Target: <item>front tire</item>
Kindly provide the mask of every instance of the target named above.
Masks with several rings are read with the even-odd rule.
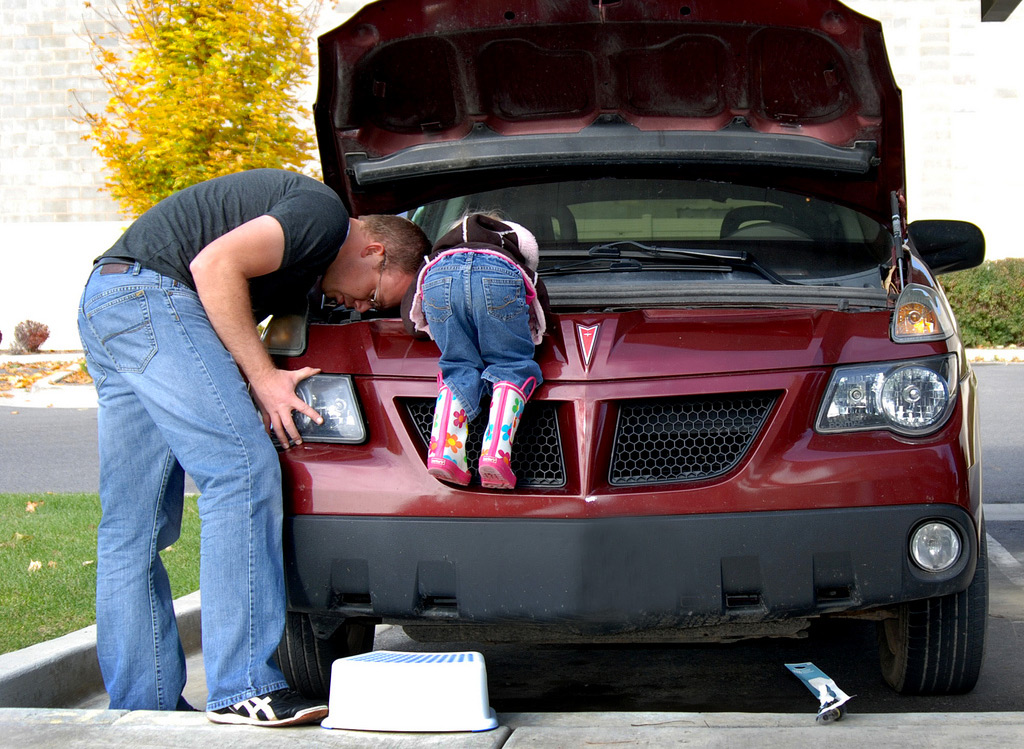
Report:
[[[333,662],[337,659],[372,651],[375,629],[374,624],[343,622],[330,637],[323,639],[316,636],[309,614],[288,611],[282,640],[276,652],[276,659],[290,686],[310,698],[325,699],[329,696],[330,676]]]
[[[896,617],[878,622],[878,635],[880,662],[883,678],[898,693],[908,695],[937,695],[962,694],[971,691],[977,682],[983,660],[988,608],[987,541],[983,526],[977,566],[974,579],[966,590],[959,593],[902,604],[896,607]]]

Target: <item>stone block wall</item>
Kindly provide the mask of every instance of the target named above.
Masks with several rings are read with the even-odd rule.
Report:
[[[895,78],[903,93],[909,218],[954,218],[976,222],[986,234],[990,258],[1024,256],[1024,248],[1017,236],[1016,196],[1024,193],[1024,152],[1013,133],[1024,114],[1024,68],[1021,41],[1024,37],[1024,7],[1018,8],[1005,23],[981,23],[978,0],[847,0],[851,8],[881,21]]]
[[[104,164],[82,137],[88,128],[74,119],[84,108],[101,112],[107,97],[89,50],[88,33],[99,34],[110,28],[101,18],[117,18],[116,0],[90,0],[91,9],[81,0],[1,0],[0,5],[0,222],[66,222],[119,221],[125,218],[114,201],[104,192]],[[320,18],[320,30],[332,29],[365,3],[356,0],[325,1]],[[303,94],[311,112],[316,87],[312,80]]]
[[[81,0],[3,0],[0,4],[0,190],[0,222],[58,221],[63,222],[118,220],[122,216],[116,204],[103,192],[103,164],[82,137],[86,127],[74,121],[72,114],[82,112],[75,96],[86,106],[99,110],[106,98],[89,52],[87,32],[102,30],[103,26]],[[109,0],[92,0],[94,6],[102,11],[109,10]]]

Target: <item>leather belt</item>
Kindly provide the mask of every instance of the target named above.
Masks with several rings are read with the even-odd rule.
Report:
[[[102,275],[128,273],[134,266],[134,264],[119,262],[109,262],[101,265],[99,272]]]

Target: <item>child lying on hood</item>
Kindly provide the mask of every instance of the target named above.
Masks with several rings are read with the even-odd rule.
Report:
[[[547,297],[542,282],[537,276],[538,248],[535,236],[518,224],[480,213],[468,215],[436,243],[402,305],[408,331],[427,333],[441,348],[438,394],[427,460],[429,473],[439,479],[465,486],[470,480],[466,446],[469,422],[478,416],[484,391],[491,391],[491,405],[478,468],[482,485],[491,488],[513,489],[517,480],[511,469],[511,447],[526,402],[543,380],[534,352],[547,326]]]

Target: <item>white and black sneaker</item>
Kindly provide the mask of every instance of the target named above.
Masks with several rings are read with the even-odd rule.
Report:
[[[206,716],[211,722],[225,724],[235,724],[274,727],[296,725],[319,722],[328,715],[328,706],[322,702],[306,698],[296,691],[286,688],[260,696],[244,700],[227,707],[206,712]]]

